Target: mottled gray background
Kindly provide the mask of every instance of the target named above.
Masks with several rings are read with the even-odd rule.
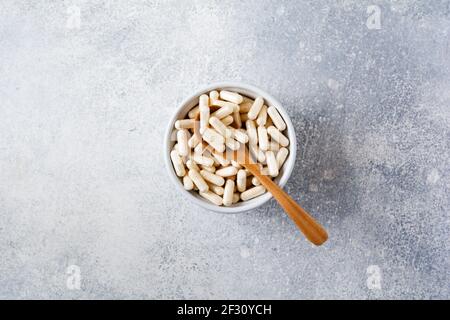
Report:
[[[446,0],[420,1],[260,1],[0,1],[0,298],[207,298],[450,298],[449,190],[450,186],[450,4]],[[317,248],[308,243],[274,201],[246,214],[226,215],[209,212],[184,201],[168,179],[162,156],[163,136],[167,122],[182,99],[205,84],[225,80],[235,80],[254,84],[272,93],[285,105],[296,126],[299,152],[296,167],[286,189],[329,230],[330,238],[325,246]],[[367,28],[368,5],[377,5],[381,11],[381,30]],[[66,285],[69,265],[80,266],[81,290],[72,290]],[[372,264],[381,270],[381,290],[367,285]],[[74,5],[80,9],[80,29],[71,19]]]

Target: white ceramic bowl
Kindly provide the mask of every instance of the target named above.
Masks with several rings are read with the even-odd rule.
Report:
[[[222,82],[205,87],[191,95],[178,106],[175,113],[170,120],[165,135],[164,156],[169,175],[176,187],[186,198],[202,207],[213,211],[225,213],[235,213],[250,210],[260,206],[269,200],[272,196],[269,192],[248,201],[243,202],[239,202],[228,207],[215,205],[202,197],[196,191],[188,191],[184,189],[182,181],[176,174],[170,159],[170,152],[176,142],[171,140],[171,135],[174,128],[174,124],[176,120],[185,118],[187,114],[193,107],[197,105],[199,96],[203,94],[207,94],[213,90],[225,90],[234,91],[253,99],[259,96],[263,97],[267,106],[274,106],[283,118],[287,126],[287,136],[290,141],[289,148],[289,154],[281,170],[279,175],[274,181],[283,188],[291,174],[294,167],[296,156],[296,138],[293,125],[286,111],[276,99],[266,92],[254,86],[236,82]]]

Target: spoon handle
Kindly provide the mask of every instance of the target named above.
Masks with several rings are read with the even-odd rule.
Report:
[[[251,163],[245,163],[244,165],[253,175],[257,177],[263,186],[269,191],[291,218],[309,241],[316,245],[321,245],[328,239],[328,235],[325,229],[301,207],[284,191],[267,176],[261,173],[258,165]]]

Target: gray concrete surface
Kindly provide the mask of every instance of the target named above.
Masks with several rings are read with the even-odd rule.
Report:
[[[109,298],[270,298],[427,299],[450,298],[449,188],[450,112],[450,1],[357,1],[48,1],[3,1],[0,7],[0,298],[104,299]],[[296,124],[299,151],[296,167],[286,189],[326,226],[331,236],[325,247],[311,247],[273,200],[256,211],[234,215],[223,215],[206,211],[184,201],[168,180],[161,152],[166,123],[180,101],[202,85],[224,80],[244,81],[268,90],[284,104]]]

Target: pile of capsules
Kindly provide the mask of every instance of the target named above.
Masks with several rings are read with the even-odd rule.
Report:
[[[257,97],[253,100],[238,93],[222,90],[224,91],[212,91],[199,97],[198,104],[188,112],[187,117],[176,121],[172,139],[176,142],[171,150],[170,157],[177,176],[181,178],[185,189],[196,191],[204,198],[217,205],[230,206],[240,201],[247,201],[263,194],[267,191],[257,178],[226,154],[238,150],[244,145],[248,148],[253,161],[258,164],[262,173],[273,178],[277,177],[288,155],[289,139],[285,136],[286,124],[276,108],[272,106],[266,107],[263,97]]]

